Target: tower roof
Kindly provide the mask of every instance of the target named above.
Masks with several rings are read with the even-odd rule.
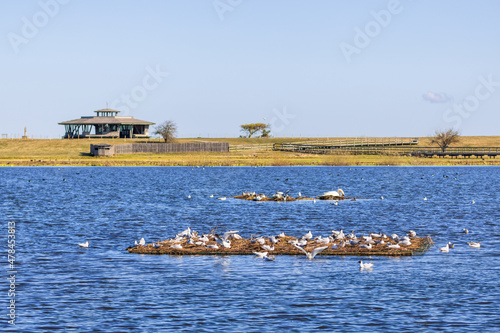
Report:
[[[106,109],[102,109],[94,111],[94,112],[98,113],[96,112],[114,112],[119,113],[120,111],[108,108],[104,108]]]

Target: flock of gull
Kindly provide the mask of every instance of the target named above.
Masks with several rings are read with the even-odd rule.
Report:
[[[454,248],[454,244],[450,242],[448,242],[444,247],[440,247],[439,250],[442,252],[446,253],[450,252],[450,248]],[[472,241],[466,243],[472,248],[480,248],[481,246],[481,242],[476,242]],[[462,232],[466,234],[470,233],[469,232],[469,230],[464,228]]]
[[[311,231],[305,234],[299,239],[295,239],[287,240],[292,246],[304,253],[307,259],[312,260],[320,253],[329,248],[336,249],[342,248],[347,246],[370,250],[376,244],[380,244],[385,246],[389,249],[399,249],[402,247],[407,247],[412,244],[411,237],[416,237],[416,232],[411,230],[403,237],[393,234],[389,236],[381,233],[371,233],[367,236],[364,235],[358,238],[353,231],[346,235],[343,230],[338,231],[332,230],[330,235],[326,237],[318,236],[313,238]],[[166,242],[173,249],[183,249],[182,243],[210,250],[222,248],[227,249],[231,248],[232,240],[239,240],[244,239],[239,235],[239,231],[230,231],[225,232],[221,235],[215,233],[205,234],[201,235],[189,227],[187,229],[178,234],[172,239],[167,239]],[[284,232],[276,236],[271,236],[267,238],[262,236],[257,237],[252,236],[249,242],[257,244],[261,247],[262,252],[256,251],[252,251],[256,257],[267,261],[273,261],[277,258],[271,254],[275,250],[274,246],[287,237]],[[322,196],[346,197],[342,189],[326,192]],[[257,194],[253,192],[242,193],[247,196],[256,196],[253,200],[258,201],[262,200],[267,197],[263,194]],[[286,201],[289,191],[285,193],[278,191],[272,198],[284,199]],[[372,269],[374,264],[359,261],[360,269]],[[448,253],[450,248],[454,248],[454,244],[448,242],[445,246],[438,249],[442,252]],[[466,242],[471,248],[480,248],[481,242]],[[135,241],[135,246],[146,246],[146,241],[142,237],[139,241]],[[305,246],[319,245],[310,252],[305,250]],[[89,248],[89,241],[77,244],[81,247]],[[159,241],[151,245],[154,247],[159,247],[163,246]],[[220,200],[226,200],[226,196],[216,198]],[[469,234],[468,229],[463,229],[463,233]],[[187,199],[191,199],[191,195],[188,195]],[[423,201],[427,201],[427,197],[424,197]],[[298,197],[302,196],[298,191]],[[334,204],[339,204],[335,200]],[[212,194],[210,198],[215,197]]]
[[[294,247],[304,253],[307,259],[312,260],[320,253],[329,248],[336,249],[342,248],[347,246],[367,249],[371,249],[374,244],[380,244],[392,249],[397,249],[412,245],[411,237],[416,237],[416,231],[410,230],[406,235],[401,237],[396,234],[388,235],[381,233],[371,233],[367,236],[364,235],[359,238],[355,235],[354,231],[346,235],[343,230],[337,231],[331,229],[331,235],[324,237],[321,236],[313,237],[311,230],[298,239],[291,239],[284,233],[274,236],[267,237],[259,236],[251,236],[250,242],[259,246],[263,251],[252,251],[257,257],[267,261],[273,261],[277,258],[272,254],[275,249],[275,245],[282,241],[286,241]],[[204,249],[230,249],[232,245],[232,240],[239,240],[244,239],[239,235],[239,231],[228,230],[221,235],[215,233],[205,234],[200,234],[189,227],[187,229],[177,234],[174,238],[168,239],[161,244],[158,242],[152,244],[153,247],[168,246],[173,249],[183,249],[182,244],[187,244]],[[374,263],[365,263],[359,261],[360,269],[371,269]],[[141,241],[135,241],[135,246],[146,246],[145,238],[141,238]],[[306,251],[305,246],[317,246],[311,251]]]
[[[314,237],[311,231],[307,232],[301,238],[288,240],[287,242],[302,252],[303,252],[307,259],[312,260],[319,254],[328,248],[337,249],[348,246],[366,249],[372,249],[372,245],[379,244],[384,245],[390,249],[397,249],[412,245],[411,238],[417,236],[415,231],[411,230],[404,236],[399,236],[395,234],[388,236],[382,233],[371,233],[367,236],[364,235],[358,238],[353,231],[346,235],[343,230],[337,231],[331,229],[331,235],[324,237],[320,236]],[[239,231],[228,230],[221,235],[215,233],[205,234],[200,234],[189,227],[187,229],[179,233],[173,239],[168,239],[163,243],[170,244],[169,247],[173,249],[183,249],[182,243],[210,250],[222,248],[227,249],[231,248],[233,240],[239,240],[244,239],[239,235]],[[255,256],[266,261],[274,261],[277,257],[272,254],[275,249],[275,245],[289,237],[283,233],[273,236],[267,237],[259,236],[251,236],[250,243],[259,245],[262,251],[252,251]],[[448,253],[455,246],[449,241],[445,246],[438,249],[442,252]],[[364,263],[359,260],[360,269],[373,269],[373,263]],[[475,242],[471,241],[466,243],[473,248],[480,248],[482,242]],[[139,241],[135,241],[134,246],[146,246],[146,241],[142,237]],[[77,243],[81,247],[89,248],[89,240],[84,243]],[[156,248],[163,246],[159,241],[151,245]],[[306,251],[305,246],[317,246],[311,251]],[[468,234],[469,230],[463,228],[463,233]]]

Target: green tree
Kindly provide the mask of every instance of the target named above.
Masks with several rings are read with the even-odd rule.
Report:
[[[262,123],[250,123],[252,124],[247,124],[241,125],[241,131],[247,134],[249,138],[256,133],[260,131],[262,131],[262,135],[264,136],[264,135],[268,136],[270,131],[268,130],[270,126],[270,125]]]
[[[460,135],[458,131],[451,129],[447,129],[449,130],[437,130],[434,134],[434,136],[431,141],[432,144],[437,144],[441,149],[443,153],[444,153],[449,146],[454,143],[456,143],[460,141]]]
[[[176,137],[177,131],[177,127],[176,123],[170,120],[156,126],[154,134],[159,135],[165,140],[165,142],[173,141]]]

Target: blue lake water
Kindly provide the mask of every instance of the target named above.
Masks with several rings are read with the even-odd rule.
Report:
[[[1,243],[1,304],[0,331],[44,332],[64,331],[87,332],[170,331],[177,332],[286,332],[327,331],[359,332],[368,331],[415,332],[443,331],[494,332],[500,328],[500,227],[500,167],[284,167],[192,168],[188,167],[128,168],[0,168]],[[215,226],[237,230],[245,237],[255,234],[269,236],[283,232],[298,237],[310,230],[315,235],[329,236],[331,229],[355,230],[358,235],[375,232],[404,234],[411,229],[422,235],[431,235],[436,244],[425,255],[401,258],[385,257],[346,257],[324,256],[309,260],[302,256],[280,256],[272,263],[249,256],[160,256],[129,254],[125,249],[143,236],[149,242],[171,237],[188,227],[207,233]],[[341,187],[348,196],[367,198],[340,202],[337,207],[328,202],[251,202],[232,199],[221,201],[208,196],[233,196],[247,190],[269,194],[289,190],[291,195],[315,196]],[[15,222],[16,326],[8,324],[8,284],[7,242],[9,221]],[[375,263],[372,271],[359,271],[359,259]],[[439,251],[449,240],[456,245],[448,254]],[[466,241],[481,241],[481,249],[469,248]],[[75,244],[90,241],[90,248],[81,248]],[[470,234],[461,233],[463,228],[469,228]]]

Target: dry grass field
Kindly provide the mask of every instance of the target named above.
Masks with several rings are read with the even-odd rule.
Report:
[[[500,158],[424,158],[401,156],[363,155],[321,155],[274,151],[267,149],[254,149],[224,153],[131,154],[111,157],[94,157],[89,154],[91,144],[104,143],[119,144],[145,141],[126,139],[91,139],[69,140],[63,139],[43,140],[1,139],[0,144],[0,166],[61,166],[65,165],[84,166],[276,166],[299,165],[500,165]],[[195,142],[200,141],[229,142],[231,146],[237,145],[268,144],[286,142],[322,141],[335,138],[230,138],[204,138],[188,139],[177,139],[177,142]],[[464,147],[500,147],[500,136],[476,136],[462,138],[461,142],[454,145]],[[418,146],[423,147],[431,146],[430,138],[422,137]]]

